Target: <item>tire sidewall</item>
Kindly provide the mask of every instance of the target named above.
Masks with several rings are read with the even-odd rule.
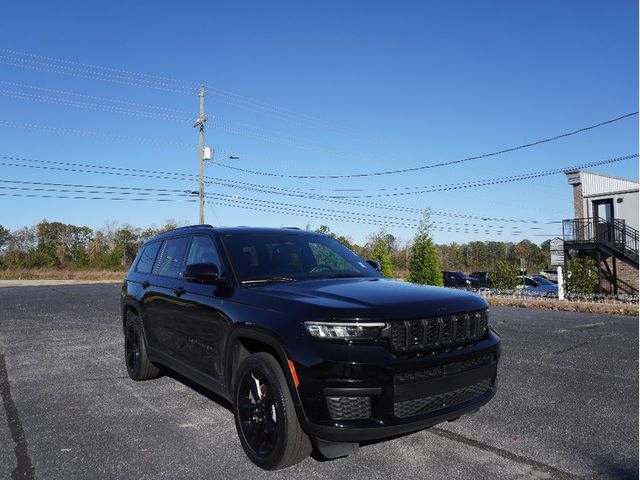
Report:
[[[237,432],[242,446],[245,452],[252,462],[264,469],[270,470],[276,468],[283,456],[288,442],[288,423],[290,420],[287,415],[291,413],[286,411],[285,402],[281,385],[277,373],[273,371],[274,366],[270,365],[267,361],[259,356],[254,356],[249,357],[242,363],[234,380],[233,397],[233,408]],[[238,411],[240,388],[242,380],[247,373],[254,370],[260,372],[268,383],[268,387],[272,389],[276,410],[278,429],[278,436],[276,444],[271,453],[267,457],[258,456],[255,454],[244,437]],[[286,381],[284,387],[287,388]]]
[[[141,362],[142,358],[139,358],[135,365],[135,369],[131,369],[128,362],[126,358],[127,352],[127,332],[129,329],[133,329],[134,333],[137,337],[140,351],[139,353],[140,357],[142,357],[145,353],[143,340],[140,329],[139,324],[138,318],[136,315],[130,314],[127,319],[125,326],[125,364],[128,374],[132,379],[136,379],[139,377],[141,366]]]

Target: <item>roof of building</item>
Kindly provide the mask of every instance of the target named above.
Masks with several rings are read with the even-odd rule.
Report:
[[[569,183],[572,185],[582,184],[582,196],[599,195],[622,192],[639,191],[640,185],[638,181],[632,180],[596,173],[581,171],[571,171],[566,173]]]

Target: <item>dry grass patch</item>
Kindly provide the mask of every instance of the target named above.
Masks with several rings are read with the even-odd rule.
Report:
[[[7,280],[25,280],[29,279],[38,280],[75,280],[98,281],[106,281],[110,280],[119,281],[123,279],[126,271],[103,270],[93,269],[76,269],[72,270],[39,268],[40,269],[14,269],[0,270],[0,279]]]
[[[486,300],[493,306],[497,306],[540,309],[547,310],[577,312],[589,313],[610,314],[638,316],[639,312],[638,304],[605,303],[587,302],[576,302],[542,299],[532,299],[502,298],[490,297]]]

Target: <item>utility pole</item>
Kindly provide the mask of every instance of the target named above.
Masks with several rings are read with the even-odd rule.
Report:
[[[204,193],[204,125],[207,120],[207,117],[204,112],[204,99],[207,92],[204,84],[201,84],[199,91],[199,107],[200,111],[198,119],[194,123],[194,128],[199,127],[199,224],[205,224],[204,207],[204,200],[205,202]]]

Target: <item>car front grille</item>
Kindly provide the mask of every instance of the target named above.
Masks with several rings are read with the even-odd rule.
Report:
[[[330,415],[333,420],[355,420],[366,419],[371,416],[371,398],[367,396],[353,397],[335,397],[327,396],[326,399],[328,410]]]
[[[425,414],[464,403],[485,394],[490,390],[492,380],[489,378],[472,385],[451,391],[422,398],[394,403],[394,415],[399,418],[405,418]]]
[[[393,350],[402,352],[444,347],[471,342],[480,339],[486,335],[488,324],[487,313],[485,311],[453,315],[424,319],[391,322],[390,331],[390,343]]]

